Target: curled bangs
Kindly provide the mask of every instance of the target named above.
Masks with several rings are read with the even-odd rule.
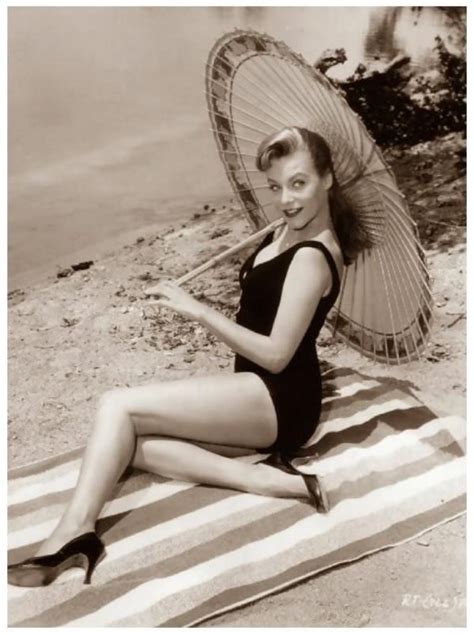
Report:
[[[304,142],[297,128],[295,127],[287,127],[265,138],[260,144],[257,151],[256,162],[256,166],[259,171],[267,171],[273,160],[290,155],[298,149],[304,147]]]

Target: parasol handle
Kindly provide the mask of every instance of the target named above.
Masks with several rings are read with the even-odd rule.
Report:
[[[236,245],[229,248],[217,255],[213,257],[201,265],[174,281],[176,285],[180,286],[216,265],[218,263],[222,261],[269,233],[273,230],[285,223],[284,219],[278,219],[245,239]],[[145,295],[154,295],[154,287],[151,287],[145,290]]]

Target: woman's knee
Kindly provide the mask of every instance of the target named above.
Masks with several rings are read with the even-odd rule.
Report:
[[[123,389],[116,388],[107,391],[99,397],[96,420],[95,421],[96,425],[109,425],[113,423],[119,424],[123,422],[129,422],[130,420],[129,410],[127,402],[127,388]]]
[[[124,389],[116,389],[118,388],[108,390],[99,397],[98,406],[98,411],[109,410],[115,408],[123,404],[124,400]]]

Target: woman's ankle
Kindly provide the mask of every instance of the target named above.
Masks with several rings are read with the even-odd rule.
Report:
[[[61,520],[56,529],[55,533],[73,537],[71,539],[83,534],[93,531],[95,531],[95,523],[89,520],[69,518]]]
[[[36,554],[37,556],[55,553],[66,544],[77,537],[94,530],[95,529],[94,524],[80,524],[60,521],[60,522],[51,534],[40,546]]]
[[[308,492],[303,479],[301,476],[288,474],[274,467],[263,464],[258,464],[253,467],[260,468],[260,472],[258,480],[258,494],[272,497],[291,498],[308,498]]]
[[[96,518],[91,516],[84,507],[77,509],[76,506],[68,506],[64,512],[55,530],[61,530],[66,531],[69,533],[77,533],[80,534],[95,530]]]

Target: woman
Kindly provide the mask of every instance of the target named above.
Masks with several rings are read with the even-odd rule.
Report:
[[[94,531],[97,518],[115,484],[128,465],[176,479],[229,488],[268,496],[309,498],[320,512],[328,509],[325,497],[316,476],[304,476],[290,469],[284,471],[262,464],[251,465],[230,459],[257,449],[289,455],[313,436],[321,408],[321,381],[314,341],[338,295],[342,268],[367,242],[350,210],[341,208],[328,148],[322,138],[306,129],[287,128],[263,141],[257,152],[257,167],[265,172],[275,205],[287,222],[279,236],[269,235],[244,264],[240,273],[242,296],[236,323],[205,305],[169,281],[161,283],[148,293],[159,298],[156,303],[200,323],[236,353],[235,373],[186,379],[108,392],[103,396],[82,464],[76,489],[57,527],[32,559],[9,567],[9,583],[25,586],[50,584],[64,568],[84,565],[87,584],[97,563],[105,554],[105,547]]]

